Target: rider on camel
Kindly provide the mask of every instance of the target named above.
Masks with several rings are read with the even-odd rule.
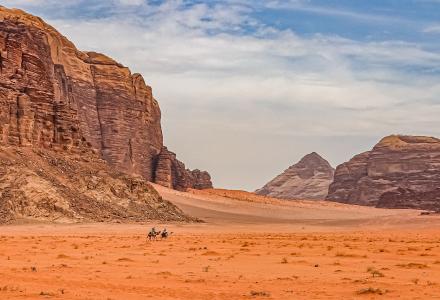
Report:
[[[156,232],[155,227],[153,227],[150,232],[151,235],[154,236],[156,235]]]

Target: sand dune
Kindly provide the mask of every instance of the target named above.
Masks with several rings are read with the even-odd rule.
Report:
[[[304,200],[295,200],[289,201],[261,196],[246,192],[214,189],[201,191],[195,190],[185,193],[155,185],[155,187],[164,198],[174,203],[185,212],[206,221],[212,225],[226,225],[225,230],[236,227],[241,224],[253,224],[255,229],[260,226],[265,227],[269,225],[280,225],[287,230],[292,230],[306,226],[320,230],[350,230],[365,227],[372,228],[405,227],[414,228],[414,226],[431,227],[431,222],[437,222],[437,218],[431,216],[427,217],[420,216],[420,211],[403,209],[392,210],[361,206],[349,205],[326,201]]]

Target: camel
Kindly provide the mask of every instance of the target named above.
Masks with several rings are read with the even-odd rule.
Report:
[[[157,240],[157,236],[161,234],[161,231],[158,231],[154,232],[150,231],[148,234],[148,238],[150,241],[155,240]]]
[[[160,234],[162,235],[160,235],[162,240],[165,239],[167,239],[172,233],[173,235],[173,232],[169,232],[165,231]]]

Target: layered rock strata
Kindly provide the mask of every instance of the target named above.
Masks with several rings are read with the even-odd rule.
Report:
[[[156,172],[155,182],[161,185],[178,190],[187,190],[188,188],[203,189],[212,188],[211,178],[209,173],[198,170],[192,170],[186,169],[183,163],[176,159],[176,154],[170,151],[164,146],[158,158]]]
[[[328,162],[315,152],[313,152],[305,156],[297,163],[291,166],[281,174],[276,177],[262,188],[256,191],[257,194],[276,198],[289,199],[325,199],[327,195],[329,186],[333,178],[334,170]]]
[[[338,166],[335,173],[334,180],[329,189],[328,200],[353,204],[393,208],[440,209],[440,140],[432,137],[392,135],[384,138],[370,151],[358,155],[349,161]]]
[[[145,84],[144,80],[140,74],[131,74],[130,70],[107,56],[93,52],[80,52],[71,42],[42,20],[18,10],[10,10],[0,6],[0,144],[50,149],[58,151],[76,152],[90,149],[106,160],[110,165],[127,174],[140,176],[152,182],[155,178],[164,178],[163,172],[157,164],[162,155],[163,143],[160,108],[153,96],[151,87]],[[175,171],[189,178],[184,178],[185,186],[195,188],[206,185],[204,176],[199,183],[192,174],[179,169]],[[174,187],[174,183],[160,180],[159,183]],[[156,177],[156,168],[159,173]]]

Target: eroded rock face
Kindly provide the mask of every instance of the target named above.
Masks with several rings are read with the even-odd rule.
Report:
[[[286,199],[326,199],[328,188],[333,178],[334,170],[327,161],[318,154],[314,152],[305,156],[296,164],[290,167],[267,184],[262,188],[256,191],[257,194],[272,197]]]
[[[161,198],[154,188],[145,180],[140,177],[133,177],[116,171],[108,166],[106,162],[92,153],[74,153],[67,155],[60,151],[56,152],[42,148],[0,146],[0,224],[23,220],[44,221],[68,223],[75,222],[133,222],[157,220],[166,221],[196,221],[187,216],[173,204]]]
[[[191,171],[185,168],[185,165],[176,158],[176,154],[170,151],[164,146],[158,158],[156,172],[155,182],[166,187],[179,190],[185,190],[189,188],[204,189],[212,188],[211,178],[209,173],[198,170]]]
[[[130,174],[141,175],[150,181],[153,177],[153,160],[162,147],[162,136],[160,124],[160,110],[157,102],[152,95],[151,88],[146,85],[139,74],[132,75],[128,69],[102,54],[80,52],[71,43],[52,28],[39,19],[20,12],[1,9],[0,36],[1,65],[0,80],[0,103],[1,107],[0,130],[3,142],[10,145],[41,146],[47,148],[71,150],[86,145],[96,149],[109,163]]]
[[[4,145],[28,146],[75,152],[85,148],[92,149],[117,169],[131,175],[139,175],[150,181],[159,176],[155,175],[156,163],[163,146],[163,139],[160,121],[162,117],[158,103],[153,97],[151,87],[146,85],[141,75],[131,74],[130,70],[105,55],[93,52],[81,52],[68,40],[40,19],[18,10],[10,10],[0,6],[0,143]]]
[[[190,177],[192,182],[190,188],[202,190],[205,189],[212,189],[213,187],[210,174],[209,173],[205,171],[201,171],[197,169],[193,170],[186,170],[190,173]]]
[[[420,192],[410,189],[398,188],[392,191],[386,192],[380,196],[377,207],[382,208],[403,208],[422,209],[435,211],[440,213],[440,188],[438,187],[434,189],[424,192]]]
[[[414,136],[400,136],[394,135],[383,138],[372,150],[356,156],[351,160],[337,167],[335,174],[334,181],[330,186],[328,200],[346,203],[393,208],[405,208],[436,209],[440,208],[440,196],[438,188],[440,181],[440,140],[432,137]]]

